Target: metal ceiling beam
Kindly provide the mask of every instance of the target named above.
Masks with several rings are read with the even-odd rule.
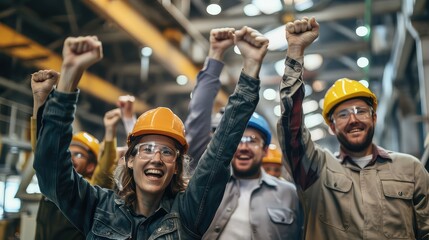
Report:
[[[192,25],[200,32],[207,33],[213,28],[223,27],[225,26],[239,28],[247,25],[256,28],[267,26],[279,21],[279,24],[283,24],[278,20],[282,19],[283,12],[271,15],[262,15],[249,17],[237,16],[223,16],[207,18],[196,18],[191,20]],[[363,0],[361,3],[341,4],[330,6],[322,11],[299,13],[295,14],[295,18],[300,19],[305,16],[314,16],[318,22],[334,21],[355,18],[364,18],[365,4]],[[402,0],[373,0],[372,14],[376,15],[397,12],[401,11]]]
[[[31,59],[28,63],[38,69],[52,69],[58,71],[61,69],[62,59],[59,55],[44,47],[12,29],[4,24],[0,23],[0,32],[2,33],[0,39],[0,50],[11,56],[25,61]],[[127,95],[128,93],[116,87],[107,81],[95,75],[85,71],[79,85],[80,89],[100,99],[112,104],[116,104],[118,97],[122,95]],[[144,112],[149,108],[146,103],[138,100],[135,101],[136,112]],[[11,46],[16,46],[21,45],[24,47],[8,47]]]
[[[166,40],[157,28],[153,25],[143,16],[138,12],[126,1],[96,0],[84,0],[84,2],[102,16],[116,23],[121,28],[127,32],[133,38],[139,42],[143,46],[147,46],[152,48],[155,57],[165,68],[171,72],[173,76],[184,75],[194,84],[199,70],[188,58]],[[225,105],[228,97],[222,90],[217,96],[217,100],[221,102]]]

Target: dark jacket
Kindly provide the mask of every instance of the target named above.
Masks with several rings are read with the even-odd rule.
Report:
[[[92,186],[73,170],[70,153],[68,149],[72,136],[72,124],[78,93],[67,93],[53,92],[48,98],[42,120],[42,126],[37,144],[34,166],[42,193],[55,203],[72,223],[90,239],[127,239],[131,238],[146,239],[199,239],[208,228],[221,201],[227,183],[230,176],[229,166],[230,162],[248,122],[259,100],[259,81],[247,76],[242,73],[234,94],[230,96],[222,121],[207,149],[203,155],[195,172],[188,185],[187,190],[172,197],[164,195],[158,210],[149,217],[136,216],[133,210],[125,205],[113,191],[96,186]]]

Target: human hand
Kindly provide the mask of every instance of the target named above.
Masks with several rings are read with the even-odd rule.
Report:
[[[243,71],[247,74],[255,78],[258,78],[259,72],[263,59],[267,52],[269,41],[266,37],[256,30],[249,27],[245,26],[239,30],[235,30],[235,43],[239,49],[243,58]]]
[[[210,32],[210,39],[209,37],[210,47],[208,57],[221,61],[223,57],[224,52],[230,47],[234,44],[234,33],[235,29],[233,28],[215,28],[217,29],[212,29]]]
[[[37,112],[38,108],[44,104],[49,94],[52,90],[54,86],[58,81],[59,77],[59,73],[53,70],[39,70],[39,71],[32,74],[31,77],[31,85],[33,96],[33,101],[34,99],[33,106],[34,106],[33,110]]]
[[[288,43],[288,48],[287,52],[288,56],[294,58],[303,56],[305,48],[307,48],[319,35],[319,25],[313,16],[310,20],[306,17],[304,17],[300,20],[296,20],[292,22],[287,23],[285,29],[286,38]]]
[[[105,128],[105,140],[108,141],[112,141],[116,135],[116,128],[117,124],[121,118],[122,114],[121,115],[121,110],[118,108],[116,108],[105,113],[103,120]]]
[[[134,114],[134,105],[135,97],[130,95],[123,95],[125,96],[121,96],[118,98],[117,105],[121,110],[124,118],[133,118]]]
[[[93,36],[87,36],[85,37],[70,37],[65,40],[63,48],[63,60],[60,80],[57,88],[59,91],[70,92],[75,90],[84,71],[88,68],[95,63],[99,61],[103,58],[102,44],[97,37]]]
[[[121,118],[121,110],[118,108],[116,108],[112,110],[106,112],[103,119],[104,125],[107,128],[111,127],[115,127],[117,123],[118,123]]]

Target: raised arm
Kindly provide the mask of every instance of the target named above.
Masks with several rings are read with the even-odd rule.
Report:
[[[64,44],[63,53],[63,62],[60,78],[57,89],[50,94],[46,103],[42,118],[42,126],[39,132],[39,136],[35,153],[35,161],[33,165],[37,175],[41,192],[56,204],[70,221],[79,229],[86,234],[91,226],[96,202],[103,197],[98,196],[104,192],[96,192],[85,179],[74,171],[72,164],[71,155],[68,149],[72,138],[72,126],[78,94],[77,86],[81,76],[88,67],[101,59],[102,55],[101,43],[94,37],[81,37],[77,38],[67,38]]]
[[[31,118],[31,140],[32,150],[34,151],[36,146],[37,136],[37,130],[40,129],[40,119],[38,119],[38,113],[41,114],[41,110],[39,113],[39,110],[44,104],[49,94],[53,89],[55,84],[57,84],[59,77],[59,73],[53,70],[40,70],[31,75],[31,85],[33,97],[33,115]]]
[[[112,189],[114,184],[113,177],[113,172],[117,164],[117,156],[116,151],[117,147],[116,130],[117,125],[121,118],[121,111],[118,107],[105,113],[103,121],[105,128],[105,134],[103,143],[104,147],[97,165],[90,181],[91,185],[98,185],[104,188]]]
[[[319,25],[314,18],[303,18],[302,20],[298,20],[286,24],[286,37],[288,42],[288,46],[285,63],[285,72],[280,86],[281,106],[282,114],[278,122],[278,135],[283,154],[287,162],[286,168],[292,171],[292,174],[296,184],[304,190],[317,180],[321,163],[313,160],[316,153],[314,150],[314,144],[311,140],[310,135],[304,124],[303,117],[302,104],[304,96],[304,83],[302,78],[303,72],[303,60],[304,50],[318,37],[319,31]]]
[[[187,141],[189,144],[188,154],[192,157],[192,161],[190,163],[190,174],[192,175],[196,167],[201,156],[206,149],[211,137],[211,116],[215,98],[221,86],[219,78],[224,65],[222,61],[225,51],[234,44],[233,34],[235,29],[231,28],[217,28],[210,31],[210,47],[208,56],[203,69],[199,73],[197,77],[197,83],[193,91],[192,96],[193,96],[189,104],[189,111],[188,116],[185,122],[186,136]]]
[[[259,88],[260,82],[258,78],[259,71],[262,60],[266,53],[268,44],[268,40],[255,30],[246,27],[235,32],[235,42],[242,52],[243,62],[243,70],[234,93],[230,97],[224,115],[208,146],[207,151],[203,154],[181,202],[181,214],[183,223],[186,228],[194,233],[196,237],[200,237],[204,234],[211,222],[222,199],[223,194],[230,175],[229,165],[246,127],[247,123],[255,109],[259,99]]]

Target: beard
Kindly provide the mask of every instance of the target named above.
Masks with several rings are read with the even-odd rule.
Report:
[[[347,138],[343,133],[339,133],[337,136],[337,138],[343,148],[350,152],[361,152],[367,149],[372,143],[372,141],[374,133],[374,126],[371,126],[368,130],[367,134],[363,142],[359,143],[351,143],[351,142],[347,140]]]
[[[239,169],[236,166],[235,168],[235,164],[232,164],[233,170],[234,175],[239,178],[249,178],[259,174],[261,170],[261,165],[259,164],[252,164],[249,168],[245,170]]]

